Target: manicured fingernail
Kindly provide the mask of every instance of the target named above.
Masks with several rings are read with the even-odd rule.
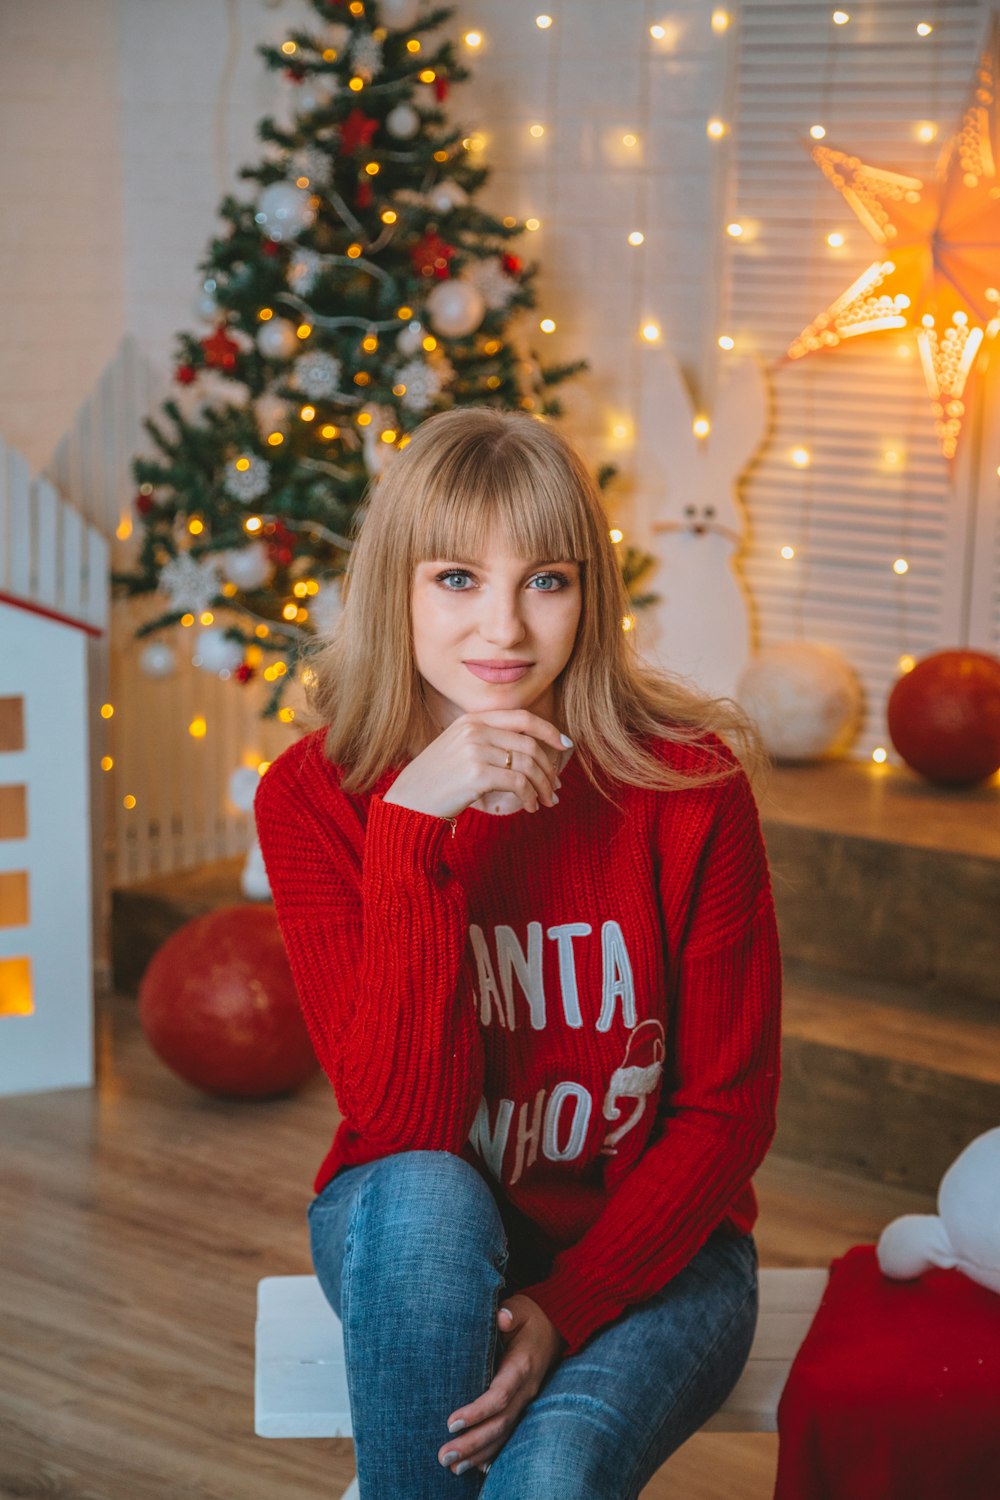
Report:
[[[561,733],[560,737],[563,745],[566,747],[571,747],[573,744],[572,740],[564,734]]]
[[[440,1459],[440,1463],[446,1467],[455,1461],[459,1456],[458,1450],[454,1450],[447,1453]]]
[[[454,1470],[455,1476],[460,1475],[466,1471],[471,1467],[471,1461],[463,1461],[462,1463],[458,1464]]]
[[[455,1421],[449,1424],[448,1429],[450,1433],[454,1434],[463,1430],[467,1424],[463,1419],[456,1419]]]
[[[552,795],[552,800],[554,804],[559,802],[559,798],[558,796],[554,791]]]

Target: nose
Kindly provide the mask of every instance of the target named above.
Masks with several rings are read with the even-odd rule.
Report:
[[[481,633],[484,639],[501,649],[508,649],[522,640],[525,633],[524,621],[521,614],[520,593],[517,588],[511,593],[497,588],[484,606],[484,616],[481,626]]]

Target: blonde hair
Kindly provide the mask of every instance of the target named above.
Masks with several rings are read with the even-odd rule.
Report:
[[[307,730],[328,726],[323,753],[342,769],[341,786],[349,793],[367,792],[387,768],[408,759],[414,745],[425,747],[441,732],[426,704],[412,646],[411,594],[416,565],[428,559],[484,557],[495,528],[514,556],[575,559],[580,566],[581,612],[572,656],[552,686],[557,723],[569,735],[590,782],[606,797],[599,776],[640,787],[665,790],[712,783],[744,770],[754,783],[770,764],[753,723],[733,699],[708,697],[685,680],[656,669],[640,657],[631,631],[622,628],[631,608],[598,489],[577,453],[552,425],[524,413],[474,405],[441,412],[422,422],[382,475],[369,485],[342,585],[342,610],[329,637],[312,641],[304,654],[307,713],[297,721]],[[640,743],[646,735],[700,748],[692,774],[675,769]],[[723,749],[705,738],[713,734],[723,741]]]

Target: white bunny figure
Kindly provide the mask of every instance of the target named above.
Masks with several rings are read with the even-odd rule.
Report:
[[[662,600],[645,612],[656,629],[653,640],[643,639],[643,655],[663,669],[690,680],[712,696],[734,696],[737,681],[750,653],[750,596],[734,562],[744,537],[745,515],[737,490],[737,481],[766,438],[769,422],[769,398],[762,362],[745,357],[727,366],[706,437],[695,433],[696,413],[682,372],[673,354],[650,350],[658,365],[644,382],[640,413],[639,470],[644,489],[657,497],[649,503],[650,528],[657,538],[648,548],[661,564],[649,583]]]
[[[881,1272],[894,1279],[914,1279],[933,1267],[945,1269],[956,1268],[988,1289],[1000,1294],[1000,1126],[975,1138],[945,1171],[938,1190],[938,1215],[905,1215],[893,1221],[884,1229],[876,1247]]]

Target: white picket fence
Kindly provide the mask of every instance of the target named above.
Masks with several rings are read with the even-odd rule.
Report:
[[[234,769],[273,759],[295,734],[292,726],[259,717],[269,688],[257,679],[244,686],[207,674],[190,664],[191,644],[197,629],[173,629],[163,637],[177,650],[178,666],[174,676],[157,680],[142,673],[141,652],[152,636],[136,640],[136,627],[165,611],[166,601],[159,594],[112,602],[105,655],[92,679],[93,715],[99,738],[96,760],[110,755],[114,765],[103,775],[105,880],[109,889],[245,853],[255,838],[252,817],[228,801],[228,781]],[[113,570],[131,570],[137,553],[139,533],[133,505],[135,486],[131,467],[134,454],[155,451],[141,419],[157,415],[168,388],[129,335],[125,337],[54,453],[47,472],[57,486],[108,539]],[[188,729],[198,717],[206,720],[206,734],[196,739]],[[101,705],[112,704],[113,715],[101,718]],[[224,624],[224,611],[216,610],[216,624]]]

